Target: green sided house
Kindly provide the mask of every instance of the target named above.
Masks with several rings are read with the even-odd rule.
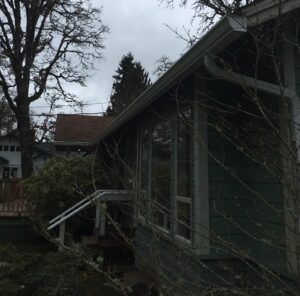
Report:
[[[225,16],[164,74],[101,133],[97,143],[106,154],[107,170],[116,176],[115,190],[124,189],[134,192],[132,225],[134,229],[135,266],[152,275],[165,295],[281,295],[297,295],[296,281],[299,275],[297,254],[299,246],[298,230],[299,196],[298,162],[300,141],[299,131],[300,54],[299,50],[300,0],[285,1],[265,0],[244,7],[234,15]]]
[[[207,285],[242,286],[247,287],[251,281],[258,286],[264,285],[265,278],[277,276],[293,279],[297,274],[296,238],[297,230],[297,181],[294,174],[297,164],[299,109],[298,87],[299,81],[299,9],[300,1],[260,1],[243,9],[239,14],[225,17],[218,23],[167,72],[131,105],[105,131],[99,138],[110,150],[115,166],[109,165],[119,174],[121,186],[137,191],[135,206],[136,223],[135,230],[136,266],[153,273],[161,280],[161,285],[180,289],[188,294]]]

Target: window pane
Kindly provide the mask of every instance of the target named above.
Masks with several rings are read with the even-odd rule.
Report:
[[[192,129],[191,122],[191,109],[187,109],[187,110],[181,113],[179,119],[177,139],[177,195],[184,197],[191,197],[191,188],[192,184],[191,179],[191,157],[192,153],[191,148],[191,133]]]
[[[141,132],[141,158],[140,179],[140,186],[138,202],[138,209],[139,215],[144,217],[146,213],[146,203],[149,184],[149,157],[150,153],[149,148],[149,130],[148,128],[144,128]]]
[[[10,151],[13,151],[11,152],[15,151],[15,146],[11,145],[13,146],[10,146]]]
[[[3,173],[2,177],[5,178],[9,178],[10,168],[8,167],[4,167],[3,172]]]
[[[170,229],[170,180],[171,158],[171,149],[172,133],[171,124],[172,123],[168,122],[163,124],[158,125],[153,128],[152,137],[152,175],[151,173],[152,181],[152,199],[153,215],[154,223],[166,229]]]
[[[16,178],[17,177],[18,169],[19,168],[11,168],[11,177],[12,177]]]
[[[8,151],[9,146],[5,145],[4,146],[4,151]]]
[[[191,204],[188,202],[178,201],[176,202],[177,210],[177,234],[180,236],[189,240],[191,239]]]

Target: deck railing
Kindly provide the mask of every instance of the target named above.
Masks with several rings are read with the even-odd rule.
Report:
[[[8,216],[25,214],[27,211],[27,203],[25,199],[24,199],[21,181],[21,179],[0,179],[0,215],[3,216]]]

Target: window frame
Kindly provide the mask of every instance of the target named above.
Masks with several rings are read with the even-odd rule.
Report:
[[[153,219],[152,202],[152,158],[152,147],[153,129],[155,128],[156,122],[148,124],[139,123],[139,128],[138,132],[139,138],[138,142],[139,146],[138,153],[138,179],[137,214],[137,218],[141,223],[153,226],[164,234],[173,239],[177,239],[184,243],[191,245],[192,243],[192,230],[191,228],[190,240],[177,233],[177,224],[181,222],[177,221],[178,212],[177,211],[176,204],[178,200],[187,202],[190,206],[190,218],[192,224],[192,218],[193,180],[192,164],[193,158],[193,151],[192,147],[193,135],[193,108],[191,105],[191,143],[190,147],[191,173],[191,196],[187,198],[177,196],[177,170],[178,164],[177,155],[178,127],[180,116],[176,115],[165,121],[170,123],[171,133],[171,146],[170,165],[171,169],[170,176],[170,214],[169,221],[170,227],[167,227],[166,223],[162,226],[158,224],[154,223]],[[142,134],[144,129],[148,129],[148,152],[147,150],[148,158],[148,170],[147,189],[141,189],[142,157],[142,146],[143,148],[142,139]],[[141,190],[143,190],[146,197],[146,203],[145,216],[141,215],[139,196]]]

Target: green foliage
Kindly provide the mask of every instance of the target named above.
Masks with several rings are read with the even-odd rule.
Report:
[[[110,180],[100,164],[95,164],[92,156],[84,158],[79,156],[70,156],[68,157],[57,157],[49,160],[43,169],[34,174],[24,182],[24,188],[26,197],[29,201],[35,214],[43,218],[53,217],[69,207],[81,199],[92,193],[97,189],[110,188]]]
[[[54,253],[50,252],[46,253],[42,253],[34,251],[21,251],[12,246],[0,246],[0,295],[7,296],[16,296],[63,295],[80,295],[80,278],[83,274],[79,272],[83,265],[80,260],[61,253]]]
[[[151,85],[148,72],[143,68],[140,62],[134,61],[133,55],[129,52],[128,54],[123,56],[120,62],[116,73],[113,77],[114,81],[112,89],[112,94],[110,98],[110,105],[107,110],[107,115],[115,115],[119,114],[144,91]]]

